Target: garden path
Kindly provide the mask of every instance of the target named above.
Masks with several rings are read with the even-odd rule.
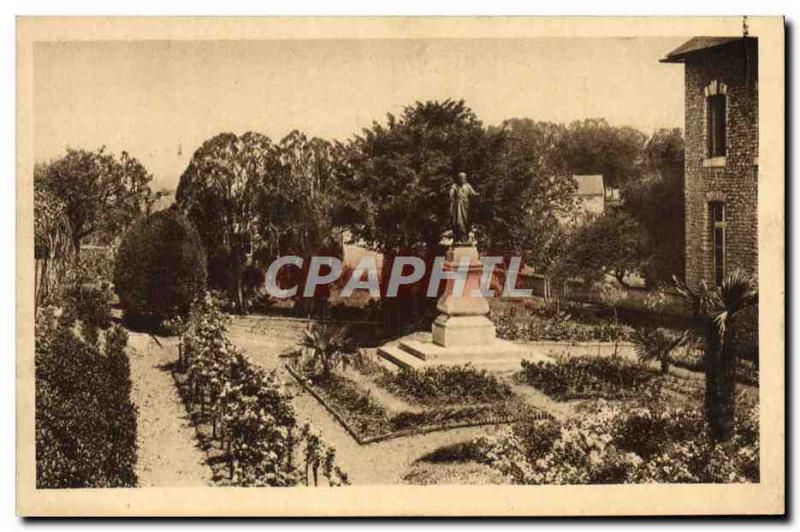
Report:
[[[176,339],[160,339],[156,341],[152,336],[142,333],[130,332],[128,352],[131,366],[132,400],[138,408],[137,421],[137,442],[138,446],[136,471],[140,487],[182,487],[211,485],[211,469],[204,463],[205,455],[197,445],[194,429],[190,424],[173,379],[167,366],[176,359]]]

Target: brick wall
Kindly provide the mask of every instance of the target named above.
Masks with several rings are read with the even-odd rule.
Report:
[[[755,40],[748,40],[749,53],[745,54],[744,41],[702,51],[687,58],[685,67],[686,109],[685,199],[686,203],[686,277],[688,285],[695,287],[704,279],[712,286],[714,282],[713,244],[708,201],[723,201],[726,206],[727,272],[740,269],[752,274],[757,274],[758,119],[757,98],[757,49]],[[727,153],[724,160],[708,158],[706,124],[707,116],[706,99],[708,93],[727,94]]]

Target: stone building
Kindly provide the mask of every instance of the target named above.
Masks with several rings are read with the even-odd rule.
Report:
[[[737,269],[757,275],[758,119],[758,58],[757,39],[749,37],[694,37],[660,60],[665,63],[683,63],[685,68],[685,184],[686,283],[695,288],[703,279],[711,286],[719,284],[726,273]]]

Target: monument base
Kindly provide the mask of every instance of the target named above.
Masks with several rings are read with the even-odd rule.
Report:
[[[464,345],[444,347],[433,342],[413,340],[401,341],[399,345],[401,349],[425,361],[436,362],[457,362],[464,363],[474,359],[484,360],[489,359],[500,359],[515,355],[522,355],[525,351],[524,347],[506,340],[494,339],[491,343],[480,345]]]
[[[531,357],[530,350],[524,346],[505,340],[495,339],[490,343],[479,345],[462,345],[445,347],[435,344],[429,336],[425,338],[403,339],[396,343],[386,344],[378,349],[378,355],[396,367],[412,369],[420,369],[431,366],[440,365],[457,365],[469,363],[476,367],[488,369],[503,370],[518,370],[522,359]]]
[[[496,341],[494,324],[485,316],[452,316],[445,314],[439,314],[432,326],[432,338],[434,343],[445,348],[453,347],[480,346],[491,345]]]

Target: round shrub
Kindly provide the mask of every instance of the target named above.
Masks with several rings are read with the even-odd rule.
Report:
[[[163,321],[187,314],[194,299],[206,290],[206,258],[198,233],[192,224],[174,208],[154,213],[136,223],[125,235],[117,253],[114,272],[114,285],[127,319],[150,325],[157,325]]]

